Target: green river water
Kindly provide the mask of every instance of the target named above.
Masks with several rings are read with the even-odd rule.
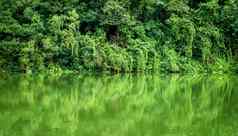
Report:
[[[0,136],[238,136],[238,76],[228,75],[171,75],[167,76],[157,75],[66,75],[59,76],[39,75],[30,76],[21,75],[15,76],[0,76]]]

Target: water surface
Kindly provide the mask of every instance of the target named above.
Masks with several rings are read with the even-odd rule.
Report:
[[[53,76],[41,75],[29,76],[19,75],[17,76],[1,76],[0,81],[0,136],[238,136],[238,76],[224,75],[172,75],[168,76],[154,75],[116,75],[112,76],[108,75],[73,75]]]

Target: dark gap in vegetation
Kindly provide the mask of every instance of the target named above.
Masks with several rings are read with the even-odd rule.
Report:
[[[23,13],[25,9],[24,7],[18,7],[15,12],[15,14],[14,12],[12,17],[16,20],[17,20],[20,25],[30,23],[30,21],[26,18],[24,17],[24,13]]]
[[[0,38],[2,41],[6,40],[7,41],[11,40],[14,35],[10,33],[0,32]]]
[[[47,8],[50,6],[49,3],[45,3],[47,2],[43,3],[42,1],[42,3],[35,5],[34,4],[32,10],[33,8],[33,10],[38,12],[40,14],[47,18],[48,17],[52,14],[51,9]]]
[[[189,7],[190,7],[194,9],[198,9],[200,4],[206,2],[206,0],[189,0],[189,5],[188,3]]]
[[[228,0],[218,0],[218,4],[223,7],[225,4],[225,2]]]
[[[170,16],[171,16],[169,12],[167,11],[166,10],[164,7],[160,6],[161,7],[158,7],[155,13],[155,15],[161,22],[162,23],[164,24],[166,20],[170,18]]]
[[[83,22],[80,22],[80,26],[79,31],[83,34],[85,34],[89,32],[94,32],[92,33],[96,32],[96,29],[98,25],[98,22],[94,21],[89,22],[85,21],[81,21]]]
[[[106,29],[106,37],[108,41],[113,42],[117,42],[119,39],[119,29],[117,25],[109,25]]]
[[[194,47],[193,49],[192,47],[192,53],[193,51],[192,58],[194,58],[199,59],[201,62],[202,56],[202,50],[199,48],[198,47]]]

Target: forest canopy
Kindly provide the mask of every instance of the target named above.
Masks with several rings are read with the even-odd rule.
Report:
[[[47,70],[55,72],[66,70],[79,71],[83,70],[96,71],[127,72],[140,72],[153,71],[176,72],[221,72],[238,71],[238,0],[0,0],[0,71],[8,71],[29,73]]]

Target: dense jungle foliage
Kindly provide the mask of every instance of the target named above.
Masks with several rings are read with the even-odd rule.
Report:
[[[0,0],[0,71],[9,71],[30,73],[40,71],[60,72],[65,70],[76,71],[86,70],[93,71],[132,72],[165,71],[168,72],[222,72],[237,71],[238,67],[237,63],[238,53],[238,0]]]

